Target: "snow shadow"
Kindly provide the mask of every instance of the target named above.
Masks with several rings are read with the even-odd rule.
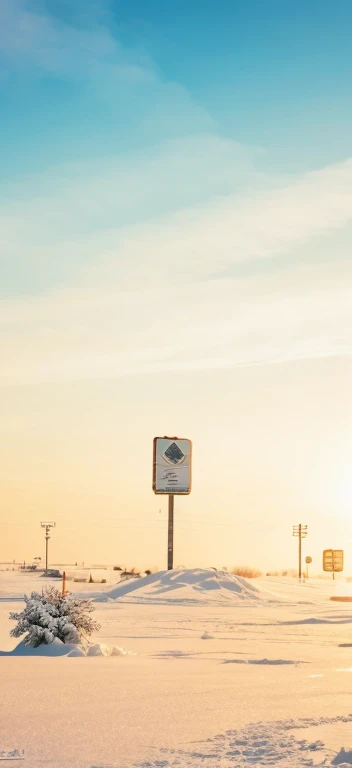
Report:
[[[343,766],[352,765],[352,750],[347,751],[342,747],[338,755],[332,760],[331,765],[334,766]]]
[[[48,644],[41,644],[37,647],[27,646],[22,640],[12,651],[0,651],[0,656],[14,657],[61,658],[65,657],[74,658],[124,656],[133,655],[124,649],[116,646],[110,646],[101,643],[89,644],[85,647],[79,645],[64,643],[56,637],[54,641]]]
[[[301,661],[280,659],[265,659],[250,659],[246,660],[242,659],[229,659],[222,662],[224,664],[246,664],[270,666],[295,665],[294,666],[306,663]]]
[[[310,626],[348,624],[352,623],[352,614],[347,615],[320,618],[310,617],[299,619],[281,621],[255,622],[240,622],[239,626],[248,627],[274,627],[295,626],[312,625]]]

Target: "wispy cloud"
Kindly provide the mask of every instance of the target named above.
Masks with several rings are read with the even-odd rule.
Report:
[[[18,222],[32,224],[31,231],[39,240],[44,232],[46,238],[58,221],[65,237],[70,230],[78,233],[90,226],[118,226],[137,222],[204,201],[262,186],[268,187],[270,179],[256,170],[256,158],[260,156],[260,148],[251,147],[213,134],[202,133],[195,136],[183,137],[154,144],[141,150],[122,153],[117,151],[113,155],[50,166],[46,171],[21,177],[12,183],[7,180],[0,182],[0,195],[3,199],[1,211],[3,232],[7,221],[13,236]],[[38,229],[36,216],[41,213],[42,225]]]
[[[200,209],[196,208],[157,223],[142,225],[115,232],[108,252],[100,257],[98,237],[95,257],[64,290],[53,292],[46,297],[4,302],[1,309],[2,337],[2,383],[7,384],[144,374],[150,372],[250,365],[352,353],[351,260],[344,259],[346,243],[350,243],[352,210],[351,162],[307,175],[281,191],[256,193],[253,198],[231,199]],[[259,275],[257,271],[214,280],[211,275],[244,261],[255,263],[257,259],[269,259],[279,254],[281,267]],[[339,253],[334,236],[343,232]],[[309,251],[318,247],[318,257],[312,262]],[[285,269],[286,254],[292,256]]]
[[[2,246],[0,257],[3,273],[0,291],[2,295],[40,292],[53,289],[58,282],[65,285],[82,265],[102,260],[105,254],[113,253],[112,260],[120,274],[126,272],[126,258],[135,272],[141,260],[148,269],[149,256],[147,249],[143,258],[139,243],[146,249],[152,237],[152,264],[155,258],[154,242],[163,237],[163,227],[169,228],[172,236],[175,225],[175,210],[183,211],[181,227],[188,226],[189,211],[193,222],[201,212],[193,209],[196,203],[214,201],[215,209],[231,190],[237,198],[246,190],[268,186],[272,181],[255,170],[256,150],[213,135],[201,135],[162,143],[146,150],[50,168],[46,172],[21,178],[15,182],[0,185],[0,227]]]
[[[37,10],[21,0],[4,0],[0,7],[0,52],[7,57],[8,67],[24,71],[28,76],[38,74],[38,68],[50,74],[77,79],[89,79],[100,87],[104,84],[102,68],[106,70],[105,74],[130,81],[144,81],[156,76],[154,63],[145,53],[123,49],[106,26],[96,24],[84,27],[73,26],[58,19],[41,10]]]

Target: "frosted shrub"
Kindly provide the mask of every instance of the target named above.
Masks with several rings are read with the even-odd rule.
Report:
[[[76,599],[69,596],[63,596],[55,587],[49,587],[43,590],[43,594],[32,592],[30,597],[26,596],[24,598],[26,605],[21,613],[11,612],[9,617],[18,623],[11,631],[11,636],[18,637],[26,633],[24,640],[25,645],[35,647],[43,643],[50,644],[56,637],[64,643],[80,643],[101,627],[89,615],[94,609],[90,599]]]

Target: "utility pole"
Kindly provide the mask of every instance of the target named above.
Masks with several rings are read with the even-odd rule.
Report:
[[[47,572],[48,568],[48,544],[50,537],[50,529],[55,527],[57,523],[53,522],[41,522],[41,527],[45,528],[46,533],[45,537],[46,545],[46,559],[45,572]]]
[[[307,537],[308,530],[308,526],[300,524],[293,526],[293,536],[298,537],[299,549],[299,581],[301,581],[302,575],[302,539]]]

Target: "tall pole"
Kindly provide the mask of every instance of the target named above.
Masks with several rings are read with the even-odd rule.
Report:
[[[299,579],[301,582],[302,572],[302,527],[300,523],[299,525]]]
[[[49,571],[48,570],[48,544],[50,537],[50,529],[55,527],[56,523],[54,522],[41,522],[41,527],[45,528],[45,532],[46,552],[46,559],[45,572]]]
[[[174,528],[174,495],[171,493],[168,497],[168,570],[173,570],[173,550]]]
[[[308,526],[300,524],[293,526],[293,536],[298,537],[299,551],[298,556],[299,554],[299,570],[298,568],[299,576],[299,582],[302,578],[302,539],[307,537],[308,530]]]

